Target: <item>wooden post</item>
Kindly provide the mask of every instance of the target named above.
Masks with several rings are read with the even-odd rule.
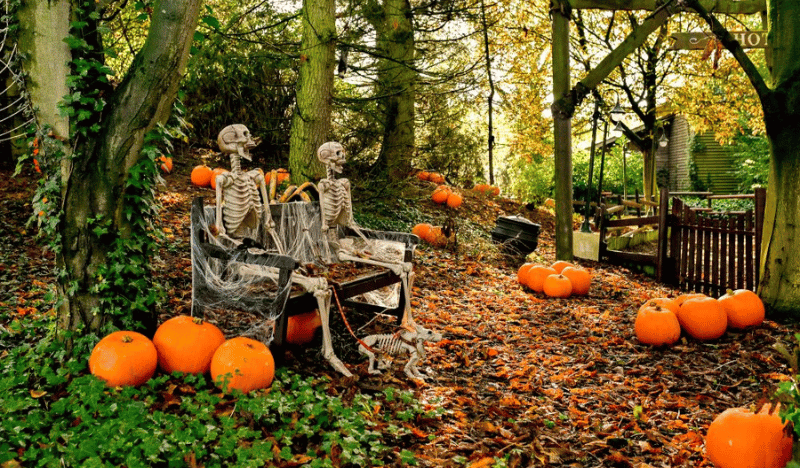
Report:
[[[556,259],[563,260],[571,260],[573,256],[572,193],[571,115],[554,108],[553,112],[554,128],[554,164],[556,218],[555,222],[556,252]],[[553,0],[550,5],[553,18],[552,29],[553,94],[555,101],[565,96],[570,89],[569,31],[570,4],[567,0]]]
[[[669,190],[666,188],[662,188],[660,193],[659,216],[657,249],[656,266],[656,280],[660,282],[664,282],[665,275],[664,270],[667,264],[668,229],[667,225],[669,205]]]

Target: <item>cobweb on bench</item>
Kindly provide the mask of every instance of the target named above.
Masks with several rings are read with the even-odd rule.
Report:
[[[192,232],[193,283],[204,285],[209,291],[205,294],[203,288],[193,287],[193,304],[202,308],[206,314],[205,318],[217,324],[229,336],[248,336],[268,344],[272,341],[274,324],[278,316],[263,308],[263,302],[247,300],[254,297],[274,298],[285,291],[278,287],[279,269],[268,260],[258,266],[234,261],[225,265],[216,259],[207,257],[193,241],[199,237],[196,232]],[[383,267],[356,262],[337,263],[331,243],[321,232],[321,217],[318,203],[292,202],[272,205],[272,216],[285,249],[283,254],[294,258],[300,264],[287,288],[291,288],[290,294],[301,294],[304,290],[303,282],[308,280],[341,283],[369,274],[385,270]],[[273,240],[265,233],[259,231],[257,240],[237,240],[238,244],[215,234],[216,228],[213,224],[216,209],[212,206],[205,206],[205,216],[201,217],[199,225],[192,223],[192,230],[201,230],[209,241],[232,252],[278,253]],[[380,232],[379,239],[366,242],[360,238],[339,239],[340,245],[361,253],[362,258],[401,264],[405,254],[405,243],[398,240],[401,236]],[[400,284],[395,284],[351,299],[389,309],[396,308],[400,300]],[[229,310],[232,302],[237,305],[237,310]],[[194,278],[201,274],[204,278]]]

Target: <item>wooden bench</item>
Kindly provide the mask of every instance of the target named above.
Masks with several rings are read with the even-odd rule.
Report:
[[[205,226],[214,226],[216,208],[204,205],[203,197],[193,199],[191,214],[192,225],[193,315],[203,315],[208,303],[213,303],[213,307],[219,309],[233,309],[264,310],[263,317],[276,317],[273,339],[269,346],[280,347],[286,343],[288,317],[314,311],[317,307],[316,297],[299,287],[292,287],[291,277],[301,266],[301,262],[296,258],[271,252],[252,253],[246,249],[224,248],[214,241]],[[361,275],[341,279],[325,278],[343,307],[358,307],[393,316],[401,321],[407,305],[400,277],[389,269],[375,267],[365,269]],[[258,293],[233,297],[214,288],[208,281],[210,272],[203,271],[211,257],[222,263],[218,268],[223,271],[232,263],[274,268],[274,294]],[[404,261],[413,262],[415,248],[420,239],[413,234],[361,229],[362,233],[369,239],[389,240],[405,244]],[[389,308],[361,301],[358,296],[400,283],[399,302],[396,307]],[[281,206],[271,205],[273,220],[280,226]],[[319,212],[319,207],[314,203],[297,202],[308,206],[301,207],[314,215]],[[331,314],[335,313],[337,305],[333,300]],[[340,235],[351,235],[355,234],[341,230]],[[313,233],[315,237],[322,233]]]

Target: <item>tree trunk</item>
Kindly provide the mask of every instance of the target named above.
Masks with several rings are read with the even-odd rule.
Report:
[[[786,0],[769,1],[768,13],[770,26],[768,41],[773,58],[772,79],[775,86],[769,93],[760,93],[764,115],[767,136],[770,142],[770,168],[762,242],[761,275],[758,292],[765,304],[770,317],[781,319],[800,319],[800,257],[797,253],[797,244],[800,239],[800,200],[797,182],[800,178],[800,132],[797,127],[800,120],[800,87],[797,82],[800,75],[800,43],[796,40],[800,33],[800,26],[796,19],[800,13],[800,2]],[[759,90],[759,82],[754,84]]]
[[[161,0],[154,9],[147,39],[122,82],[110,96],[102,114],[96,133],[74,136],[76,143],[72,167],[65,184],[60,233],[60,251],[56,260],[63,273],[59,283],[60,300],[59,317],[62,329],[98,332],[109,321],[117,322],[118,317],[111,317],[102,291],[109,287],[98,273],[110,262],[124,263],[124,259],[113,258],[116,243],[128,241],[135,224],[141,224],[144,220],[130,218],[130,196],[138,196],[128,183],[133,177],[131,171],[141,160],[145,134],[167,120],[184,71],[202,0]],[[156,316],[151,309],[131,318],[146,329],[154,327]],[[146,266],[139,281],[150,282]],[[126,298],[135,304],[138,298]],[[145,256],[154,252],[142,252]]]
[[[303,24],[298,81],[296,87],[296,107],[291,126],[289,165],[293,183],[297,184],[309,180],[322,178],[325,174],[325,169],[316,156],[317,149],[330,138],[334,72],[336,62],[335,53],[336,37],[334,0],[305,0],[303,7]]]
[[[391,181],[405,178],[411,170],[411,161],[415,152],[415,92],[417,73],[414,68],[415,46],[412,11],[409,0],[384,0],[381,6],[372,3],[368,19],[376,30],[378,58],[378,80],[376,92],[380,111],[383,118],[383,140],[376,168],[387,175]]]

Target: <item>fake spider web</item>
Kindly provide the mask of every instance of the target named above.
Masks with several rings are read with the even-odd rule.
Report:
[[[270,207],[282,253],[296,260],[300,266],[292,274],[292,281],[280,288],[277,264],[266,257],[257,265],[239,260],[243,252],[258,254],[266,252],[278,254],[278,247],[262,224],[253,239],[238,239],[234,241],[218,235],[214,222],[216,211],[215,206],[206,206],[202,217],[192,217],[192,244],[193,282],[192,294],[193,314],[199,309],[204,311],[205,318],[217,323],[228,335],[248,336],[268,344],[273,340],[274,324],[283,310],[269,310],[249,299],[256,297],[273,299],[283,294],[298,295],[315,287],[329,289],[332,282],[342,283],[360,276],[381,271],[384,267],[356,262],[337,262],[336,249],[342,247],[366,259],[399,266],[403,263],[405,251],[404,233],[379,232],[376,239],[365,240],[357,236],[338,235],[330,239],[322,233],[322,217],[318,202],[273,203]],[[399,306],[401,292],[400,283],[360,295],[356,300],[389,310]],[[205,254],[196,239],[204,239],[234,255],[230,262],[222,262]],[[334,299],[330,305],[330,316],[337,314],[337,305]]]
[[[25,128],[34,122],[34,113],[26,92],[19,92],[25,89],[23,73],[19,68],[20,59],[17,43],[12,41],[9,37],[11,25],[12,12],[9,2],[5,0],[2,5],[3,16],[0,20],[0,76],[6,75],[8,84],[4,89],[0,89],[0,142],[3,142],[26,136]]]

